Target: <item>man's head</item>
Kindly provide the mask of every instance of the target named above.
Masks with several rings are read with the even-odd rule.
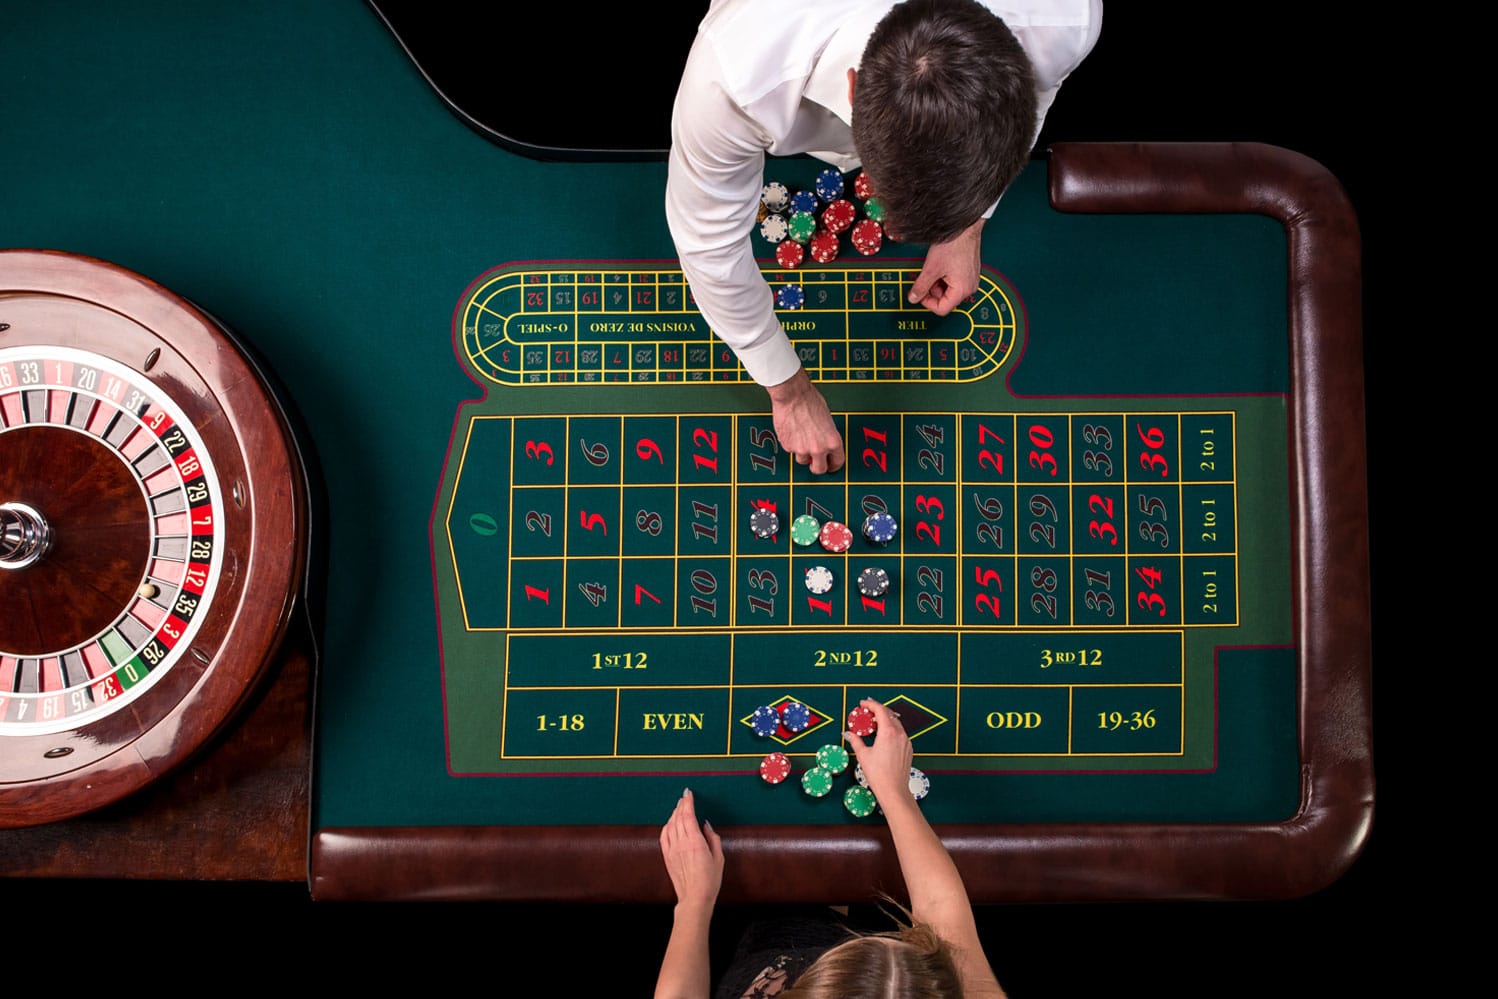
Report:
[[[1033,71],[1027,55],[1003,22],[975,0],[905,0],[881,20],[867,43],[853,87],[852,140],[886,212],[893,234],[903,241],[936,243],[950,239],[977,220],[1022,169],[1028,158],[1035,131],[1036,99]]]

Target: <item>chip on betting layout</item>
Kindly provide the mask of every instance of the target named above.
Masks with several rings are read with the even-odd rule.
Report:
[[[847,730],[860,737],[866,737],[873,734],[877,727],[875,715],[870,709],[859,705],[850,711],[847,720]]]

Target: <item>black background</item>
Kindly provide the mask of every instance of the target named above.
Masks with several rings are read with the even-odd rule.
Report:
[[[1099,45],[1063,87],[1046,123],[1041,142],[1102,140],[1257,141],[1293,148],[1322,162],[1342,181],[1359,215],[1364,241],[1365,369],[1370,443],[1379,440],[1384,393],[1378,344],[1393,281],[1392,222],[1375,177],[1402,99],[1387,59],[1390,25],[1349,19],[1318,7],[1292,13],[1244,3],[1116,2],[1108,6]],[[531,906],[481,904],[313,905],[304,885],[24,881],[0,879],[0,908],[13,932],[10,955],[22,938],[44,950],[98,947],[112,928],[120,944],[167,958],[151,975],[187,964],[221,965],[225,981],[284,978],[291,970],[282,955],[306,954],[322,973],[380,981],[399,968],[427,976],[430,988],[459,987],[451,974],[472,967],[499,996],[518,990],[522,964],[549,978],[559,994],[648,995],[670,926],[665,906]],[[1392,915],[1403,829],[1411,808],[1400,764],[1408,738],[1377,723],[1378,809],[1370,841],[1347,875],[1317,895],[1294,901],[979,907],[985,950],[1012,996],[1226,995],[1268,990],[1293,995],[1373,986],[1399,956],[1338,942],[1379,937]],[[381,0],[380,7],[440,90],[475,119],[515,140],[547,146],[659,149],[667,146],[671,99],[699,15],[696,4],[581,11],[555,4],[545,11],[497,5],[491,20],[476,20],[445,0]],[[1380,455],[1369,445],[1371,519],[1378,562]],[[1376,670],[1377,719],[1387,714],[1388,670]],[[726,936],[749,911],[725,906],[716,926]],[[583,102],[588,114],[558,113]]]

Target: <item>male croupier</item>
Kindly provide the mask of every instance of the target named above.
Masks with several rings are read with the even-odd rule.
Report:
[[[665,211],[684,272],[703,315],[771,398],[775,430],[782,447],[816,474],[837,470],[844,462],[844,446],[822,394],[811,382],[774,313],[773,296],[754,259],[750,238],[762,186],[764,156],[808,153],[846,172],[862,166],[885,209],[885,229],[891,239],[929,244],[923,268],[908,295],[941,316],[978,288],[981,231],[1003,191],[1025,165],[1046,112],[1061,83],[1091,50],[1101,27],[1101,0],[842,0],[714,0],[697,33],[674,106]]]

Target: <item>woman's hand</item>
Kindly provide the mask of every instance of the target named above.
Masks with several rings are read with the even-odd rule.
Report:
[[[692,792],[688,789],[683,794],[661,832],[660,841],[666,868],[678,898],[678,905],[711,910],[721,886],[724,861],[720,837],[706,821],[700,827],[696,816]]]
[[[860,705],[873,712],[878,725],[871,744],[866,744],[862,738],[850,732],[843,733],[851,746],[870,788],[881,803],[892,803],[898,795],[909,796],[909,770],[912,764],[913,752],[910,741],[896,713],[875,699],[865,698]]]

